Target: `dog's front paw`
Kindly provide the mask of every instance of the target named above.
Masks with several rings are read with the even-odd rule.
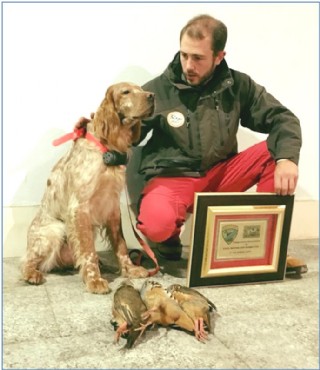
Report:
[[[149,276],[148,270],[147,270],[141,266],[131,265],[128,264],[122,268],[122,275],[123,277],[134,278],[145,278]]]
[[[112,291],[111,290],[109,287],[107,280],[100,278],[96,278],[98,279],[91,279],[87,281],[86,282],[86,286],[87,290],[91,293],[98,294],[106,294]]]
[[[44,283],[45,281],[45,277],[44,279],[43,273],[37,270],[33,270],[32,273],[30,270],[28,273],[24,273],[24,275],[23,277],[26,282],[32,285],[39,285]]]

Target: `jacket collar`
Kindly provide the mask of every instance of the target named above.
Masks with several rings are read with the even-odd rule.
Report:
[[[181,90],[186,89],[190,89],[205,90],[214,86],[217,91],[233,85],[233,79],[229,68],[225,59],[216,67],[211,78],[209,79],[203,84],[195,87],[188,85],[184,78],[180,61],[180,54],[181,53],[177,52],[165,71],[164,74],[174,86]]]

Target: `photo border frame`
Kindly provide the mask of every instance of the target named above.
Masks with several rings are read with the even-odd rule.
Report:
[[[194,212],[187,272],[187,286],[191,287],[225,285],[280,281],[285,278],[287,252],[294,202],[294,196],[281,196],[274,193],[216,193],[195,193]],[[264,230],[264,234],[259,243],[252,244],[234,240],[229,242],[235,251],[229,253],[227,245],[221,236],[224,225],[229,223],[242,232],[246,225],[257,224],[259,229]],[[245,253],[245,258],[235,255],[240,252]],[[231,235],[238,232],[231,229]],[[256,255],[250,256],[257,249]]]

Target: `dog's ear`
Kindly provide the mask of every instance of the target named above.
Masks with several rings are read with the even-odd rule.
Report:
[[[118,115],[115,108],[115,103],[114,90],[112,86],[107,89],[105,97],[100,106],[95,116],[94,123],[94,129],[97,135],[102,139],[106,140],[106,142],[111,143],[116,142],[119,134],[119,130],[121,123]]]

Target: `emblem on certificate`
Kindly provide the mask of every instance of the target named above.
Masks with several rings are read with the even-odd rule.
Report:
[[[233,242],[236,237],[237,237],[239,228],[237,225],[225,225],[222,229],[222,236],[224,241],[229,245]]]

